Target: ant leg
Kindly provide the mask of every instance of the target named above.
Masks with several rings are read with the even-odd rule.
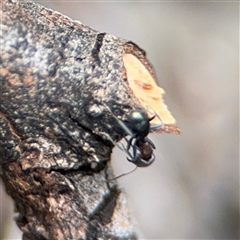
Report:
[[[129,140],[127,139],[126,138],[127,144],[127,148],[125,149],[129,150],[132,144],[132,142],[135,137],[136,136],[131,136]]]
[[[124,145],[120,142],[119,143],[115,142],[115,145],[122,151],[127,152],[127,150]],[[120,145],[121,145],[121,146],[120,147]]]
[[[137,148],[138,148],[136,143],[137,141],[137,139],[134,139],[134,141],[132,145],[132,154],[129,154],[130,158],[127,158],[127,160],[134,163],[137,156]]]
[[[128,151],[129,152],[125,152],[128,154],[127,160],[131,162],[135,161],[134,160],[134,158],[132,154]]]
[[[115,146],[116,146],[122,151],[126,153],[128,153],[128,151],[125,147],[123,143],[114,141],[111,137],[110,135],[105,135],[106,138]],[[127,142],[127,139],[126,140]]]
[[[137,139],[135,139],[135,140],[132,147],[133,151],[133,158],[135,159],[137,155],[137,147],[138,149],[137,144]]]
[[[127,149],[126,147],[125,147],[123,143],[120,142],[118,143],[112,140],[112,143],[116,146],[122,151],[126,153],[132,160],[133,156],[129,150],[131,146],[131,143],[133,139],[128,140],[127,138],[123,138],[126,140],[127,144],[130,144]]]
[[[129,159],[134,159],[134,156],[130,153],[129,149],[126,149],[125,147],[121,142],[119,143],[112,141],[114,144],[116,146],[122,151],[126,153],[129,157],[128,159],[127,157],[128,161],[132,162],[133,161]],[[129,141],[127,139],[124,140]]]

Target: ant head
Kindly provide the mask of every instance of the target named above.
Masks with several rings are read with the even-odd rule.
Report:
[[[130,125],[133,131],[139,135],[143,137],[147,136],[149,132],[150,128],[150,124],[149,122],[153,119],[149,119],[146,114],[138,110],[133,110],[129,113],[128,118],[128,122]]]

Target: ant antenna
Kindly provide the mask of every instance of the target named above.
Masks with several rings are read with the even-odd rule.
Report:
[[[137,165],[134,169],[128,172],[121,174],[118,176],[111,179],[108,179],[107,182],[113,181],[127,175],[135,171],[138,167]]]
[[[147,107],[150,108],[152,108],[150,109],[154,112],[154,116],[150,118],[150,120],[154,119],[156,117],[159,119],[162,124],[156,124],[150,127],[151,130],[154,130],[159,128],[164,125],[164,124],[161,118],[152,107],[148,105]]]
[[[133,134],[130,130],[123,122],[118,119],[108,106],[104,104],[104,105],[107,109],[112,115],[114,118],[125,131],[128,135],[133,135]]]

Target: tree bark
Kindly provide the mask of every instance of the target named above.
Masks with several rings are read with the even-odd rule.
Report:
[[[114,177],[109,161],[114,143],[126,135],[121,127],[112,114],[121,119],[126,119],[130,109],[144,109],[129,87],[123,60],[123,53],[132,53],[142,61],[152,75],[153,71],[145,58],[145,54],[134,43],[106,33],[101,33],[67,17],[29,1],[1,0],[0,15],[1,19],[0,92],[0,173],[8,193],[15,200],[16,210],[19,214],[16,220],[18,225],[23,232],[23,239],[45,240],[78,239],[137,239],[137,235],[126,205],[125,195],[118,187],[115,181],[108,181]]]

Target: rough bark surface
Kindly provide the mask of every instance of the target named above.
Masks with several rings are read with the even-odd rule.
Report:
[[[69,239],[138,239],[129,215],[124,194],[117,186],[115,181],[107,181],[114,177],[109,162],[113,146],[113,141],[118,141],[126,134],[113,116],[112,112],[121,119],[126,119],[129,111],[137,108],[141,109],[141,105],[130,90],[126,80],[126,74],[123,64],[122,55],[125,50],[134,52],[141,55],[141,51],[132,43],[109,34],[97,32],[77,21],[72,20],[60,14],[29,1],[21,1],[1,0],[0,16],[1,20],[0,87],[0,173],[9,194],[15,201],[16,209],[19,213],[17,224],[23,232],[23,239],[41,240],[46,239],[54,240]]]

